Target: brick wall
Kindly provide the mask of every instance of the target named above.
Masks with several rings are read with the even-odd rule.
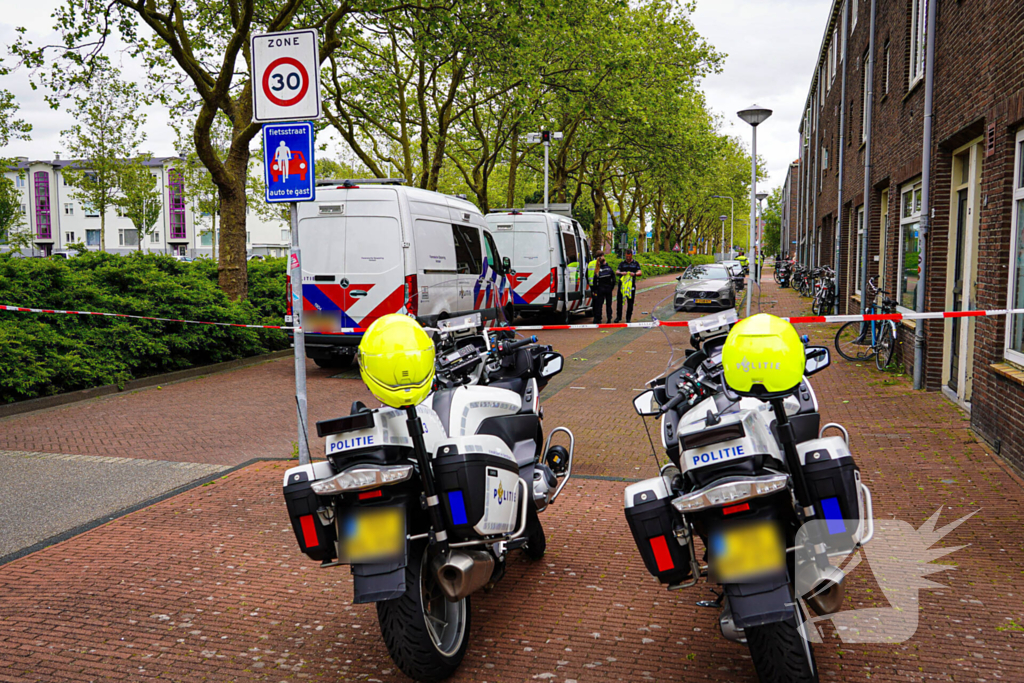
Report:
[[[1005,308],[1008,282],[1014,137],[1024,122],[1024,6],[1019,0],[991,0],[987,2],[942,2],[938,7],[930,196],[933,215],[925,249],[925,310],[944,310],[953,275],[948,271],[951,225],[957,222],[953,191],[954,152],[981,138],[977,215],[970,215],[978,224],[973,308]],[[812,109],[808,127],[800,127],[811,141],[802,151],[814,169],[801,169],[794,223],[813,234],[820,229],[824,239],[833,240],[837,226],[842,240],[837,272],[841,312],[858,312],[862,303],[854,296],[855,216],[865,199],[863,126],[862,122],[871,1],[859,1],[858,21],[848,35],[847,57],[834,81],[821,83],[818,61],[806,105]],[[925,79],[911,83],[911,0],[877,0],[871,174],[868,191],[868,276],[877,279],[883,251],[885,289],[895,290],[898,272],[901,185],[921,177]],[[973,320],[974,356],[968,374],[973,375],[972,426],[991,443],[998,443],[1003,457],[1024,470],[1024,387],[992,370],[991,364],[1003,362],[1004,318]],[[943,382],[944,349],[949,323],[928,320],[924,324],[924,368],[927,389],[938,390]],[[914,330],[901,325],[899,357],[909,368],[914,363]],[[842,4],[837,0],[823,20],[827,25],[821,54],[826,56],[832,26],[841,21]],[[834,262],[834,242],[815,255],[815,263]],[[838,207],[840,152],[844,155],[843,208]],[[827,151],[830,167],[824,170],[812,161]],[[882,216],[882,191],[889,190],[888,212]],[[881,226],[886,215],[890,225],[883,245]],[[846,76],[846,104],[840,96],[843,70]],[[841,116],[845,113],[845,133],[840,140]],[[806,263],[811,255],[804,249],[801,258]]]

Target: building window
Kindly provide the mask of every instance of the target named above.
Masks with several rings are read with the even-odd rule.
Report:
[[[1024,129],[1016,135],[1015,176],[1014,180],[1011,249],[1011,257],[1008,299],[1008,308],[1024,308]],[[1007,315],[1007,329],[1006,358],[1024,366],[1024,314]]]
[[[90,205],[83,202],[83,212],[86,217],[93,218],[99,218],[99,211]]]
[[[204,247],[208,247],[212,246],[212,230],[208,230],[201,233],[200,238],[200,246]]]
[[[52,239],[51,227],[50,179],[49,172],[39,171],[34,174],[35,207],[36,225],[36,239]]]
[[[851,25],[850,27],[851,31],[855,28],[858,18],[858,14],[859,0],[851,0]]]
[[[72,231],[66,231],[64,236],[64,240],[65,244],[70,244],[75,242],[75,233]]]
[[[912,11],[911,15],[910,68],[910,80],[909,87],[911,88],[924,76],[927,6],[927,0],[911,0]]]
[[[291,239],[291,235],[290,230],[281,230],[280,233],[281,234],[280,241],[284,243],[290,243]]]
[[[86,246],[100,246],[100,230],[96,229],[86,229]]]
[[[839,58],[839,52],[840,48],[839,43],[839,32],[838,27],[833,31],[832,44],[832,50],[830,66],[831,70],[830,81],[834,81],[837,71],[837,66]]]
[[[916,301],[916,293],[919,277],[919,263],[920,247],[919,232],[921,212],[921,180],[904,185],[901,191],[901,206],[898,263],[898,291],[897,302],[905,309],[914,310]]]
[[[182,174],[171,168],[168,172],[168,190],[170,226],[169,240],[182,240],[186,239],[185,203],[183,189]]]
[[[890,87],[890,75],[891,53],[891,47],[889,41],[886,41],[884,48],[884,59],[883,82],[883,86],[882,90],[883,94],[888,94]]]
[[[132,228],[119,228],[119,246],[126,247],[138,247],[138,234],[136,229]]]
[[[64,215],[69,216],[74,216],[74,207],[73,203],[64,203]]]
[[[247,243],[251,243],[251,232],[249,231],[247,231],[246,236],[246,241]]]
[[[863,288],[863,280],[862,276],[863,268],[863,251],[864,219],[865,217],[863,204],[857,209],[856,218],[856,239],[855,251],[856,255],[854,264],[855,270],[854,278],[856,294],[861,295]]]
[[[867,78],[868,68],[868,55],[866,52],[861,62],[862,70],[861,76],[862,84],[862,132],[861,139],[862,143],[866,142],[868,130],[869,90],[869,83]]]
[[[16,179],[16,186],[19,188],[24,188],[26,185],[25,176],[19,173]]]
[[[150,241],[154,244],[159,243],[160,239],[160,233],[158,230],[153,232],[150,236]]]
[[[21,203],[20,207],[22,216],[28,215],[27,214],[27,206],[25,203]]]

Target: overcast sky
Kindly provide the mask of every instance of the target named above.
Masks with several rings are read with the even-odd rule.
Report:
[[[723,116],[724,132],[740,136],[749,143],[751,128],[736,117],[735,112],[753,103],[773,109],[774,115],[759,127],[758,152],[768,162],[769,189],[783,183],[788,164],[796,158],[799,120],[831,1],[825,0],[698,0],[694,19],[697,29],[720,51],[727,55],[722,73],[706,80],[705,88],[710,106]],[[52,111],[43,99],[43,92],[30,90],[28,74],[23,69],[0,80],[2,87],[13,92],[21,105],[20,115],[34,126],[31,142],[18,142],[0,150],[0,156],[26,156],[43,159],[61,151],[60,131],[73,125],[66,110]],[[25,26],[36,44],[53,41],[51,13],[60,0],[35,0],[27,4],[9,1],[0,17],[0,45],[9,45],[14,38],[16,26]],[[148,138],[144,148],[158,156],[174,154],[174,134],[160,110],[151,108],[145,129]],[[121,63],[124,74],[142,79],[142,71],[133,64]]]

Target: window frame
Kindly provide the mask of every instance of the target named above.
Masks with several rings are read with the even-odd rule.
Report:
[[[75,237],[75,231],[65,231],[64,238],[65,244],[72,244],[76,242]]]
[[[902,305],[903,290],[904,244],[905,226],[915,224],[920,231],[921,213],[919,206],[915,211],[912,205],[911,216],[904,216],[904,197],[909,194],[913,205],[915,195],[919,196],[922,186],[922,181],[920,177],[900,185],[900,193],[899,214],[900,218],[898,237],[896,280],[895,287],[895,298],[897,302],[897,310],[904,313],[914,312],[914,308],[909,308]],[[919,278],[917,286],[922,286]],[[919,237],[919,252],[920,254],[920,235]]]
[[[861,142],[866,144],[867,138],[867,119],[869,104],[868,61],[870,57],[869,53],[865,52],[861,62],[862,76],[862,106],[861,129]]]
[[[924,78],[925,62],[927,8],[929,0],[911,0],[910,52],[908,93]]]
[[[1015,282],[1018,277],[1018,268],[1024,268],[1024,257],[1019,264],[1014,262],[1014,257],[1018,250],[1024,251],[1024,234],[1024,127],[1017,132],[1014,141],[1014,169],[1011,199],[1011,240],[1009,254],[1009,265],[1007,297],[1007,309],[1014,309],[1015,289]],[[1015,315],[1006,315],[1006,332],[1004,336],[1004,359],[1024,367],[1024,339],[1021,352],[1011,347],[1011,342]],[[1016,315],[1024,317],[1024,313]]]
[[[851,21],[850,30],[851,32],[856,27],[858,19],[859,0],[850,0],[851,4]]]
[[[865,256],[862,252],[863,242],[863,238],[865,227],[865,216],[864,205],[862,204],[855,209],[854,226],[854,236],[856,243],[854,247],[855,258],[854,263],[855,270],[853,279],[854,283],[854,291],[856,295],[863,296],[863,283],[861,277],[863,270],[862,260]]]
[[[139,232],[136,228],[118,227],[119,247],[131,247],[138,248],[139,244]],[[135,244],[129,244],[125,238],[127,232],[135,233]]]

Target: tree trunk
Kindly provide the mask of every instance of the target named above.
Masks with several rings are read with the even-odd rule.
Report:
[[[591,194],[592,202],[594,206],[594,223],[592,227],[592,241],[595,251],[599,249],[604,251],[604,238],[606,230],[605,203],[604,193],[599,189],[596,190],[592,189]]]
[[[100,211],[101,225],[100,234],[101,232],[100,241],[100,251],[106,252],[105,227],[105,211]]]
[[[518,156],[518,125],[513,128],[510,144],[509,167],[509,173],[507,191],[507,199],[506,206],[509,208],[515,208],[516,192],[516,178],[519,161]]]
[[[232,300],[247,299],[245,189],[243,176],[236,175],[233,184],[218,187],[222,214],[220,239],[221,243],[218,264],[219,286]]]

